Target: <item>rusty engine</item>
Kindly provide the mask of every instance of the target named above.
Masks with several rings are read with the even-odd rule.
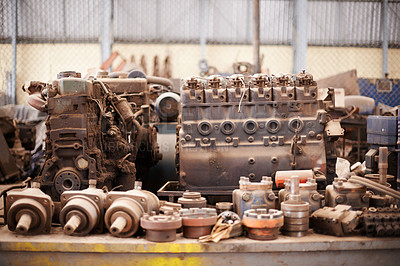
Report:
[[[121,184],[123,190],[133,189],[136,177],[140,178],[141,174],[161,158],[157,143],[157,129],[149,124],[150,109],[149,104],[149,87],[145,78],[109,78],[106,72],[99,72],[96,77],[82,78],[80,74],[72,71],[58,73],[57,79],[50,84],[39,82],[32,82],[26,89],[30,95],[28,101],[32,106],[49,114],[46,123],[47,130],[45,144],[46,157],[44,165],[37,179],[41,184],[41,188],[57,202],[64,191],[73,190],[80,190],[88,187],[90,179],[96,179],[98,187],[106,186],[110,189]]]
[[[344,133],[338,121],[331,120],[327,112],[334,100],[331,89],[323,100],[319,98],[317,84],[311,75],[303,72],[298,75],[269,76],[264,74],[256,74],[250,77],[237,74],[224,78],[220,76],[211,76],[207,78],[193,77],[183,80],[181,91],[181,116],[177,131],[178,136],[177,151],[177,167],[180,174],[179,180],[182,188],[197,191],[231,191],[236,188],[241,176],[249,177],[250,181],[260,181],[262,176],[273,176],[277,170],[309,169],[318,170],[325,174],[328,183],[332,183],[335,172],[336,153],[333,142]]]

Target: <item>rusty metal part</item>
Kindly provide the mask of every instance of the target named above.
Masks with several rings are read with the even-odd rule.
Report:
[[[178,94],[171,92],[166,92],[157,97],[155,104],[155,109],[161,121],[176,121],[179,114],[179,104],[180,98]]]
[[[361,221],[361,217],[362,211],[352,211],[350,205],[338,205],[334,207],[325,207],[314,212],[310,217],[310,224],[313,229],[317,233],[326,234],[338,236],[338,237],[353,234],[351,233],[357,232],[356,228],[357,228]]]
[[[176,240],[176,232],[182,225],[182,220],[178,212],[171,214],[166,215],[162,214],[156,215],[154,211],[151,215],[145,213],[141,219],[141,227],[146,230],[146,239],[150,241],[157,242],[170,242]]]
[[[182,209],[182,204],[178,203],[168,202],[161,203],[160,201],[161,206],[160,208],[160,212],[163,214],[171,214],[175,212],[180,212],[178,211]]]
[[[133,189],[133,184],[136,178],[136,174],[141,175],[159,160],[161,155],[158,149],[156,128],[149,124],[150,109],[149,88],[146,79],[138,78],[109,78],[108,73],[104,71],[98,72],[96,79],[82,79],[79,73],[72,71],[60,72],[56,79],[50,84],[31,85],[28,90],[30,92],[46,94],[45,101],[45,112],[49,115],[46,121],[46,159],[40,174],[37,178],[43,188],[55,201],[59,201],[61,193],[74,189],[85,189],[88,185],[89,179],[96,179],[99,187],[107,186],[111,190],[113,186],[123,185],[124,190]]]
[[[104,218],[105,224],[111,234],[117,237],[128,237],[134,235],[137,231],[139,227],[140,219],[145,213],[151,213],[152,211],[159,212],[159,200],[154,194],[148,191],[138,189],[134,189],[124,192],[113,191],[108,193],[106,202],[107,210]]]
[[[400,208],[384,207],[386,208],[377,207],[379,208],[371,207],[363,212],[364,224],[364,228],[367,236],[376,236],[380,237],[387,236],[400,236]]]
[[[242,227],[242,223],[239,215],[231,211],[225,211],[218,215],[218,219],[211,232],[210,235],[203,236],[199,238],[199,242],[209,242],[211,241],[216,243],[223,239],[233,238],[241,235],[243,231]]]
[[[183,232],[183,236],[187,238],[198,238],[202,236],[208,235],[211,233],[212,227],[216,224],[217,220],[217,214],[215,209],[211,208],[192,208],[188,209],[184,209],[180,210],[180,215],[182,218]]]
[[[279,229],[283,226],[284,222],[283,213],[280,211],[273,209],[251,209],[245,211],[243,217],[242,222],[246,229],[249,238],[259,240],[270,240],[277,239],[279,233]]]
[[[82,236],[90,233],[91,232],[102,233],[104,228],[103,222],[104,210],[104,206],[106,195],[102,189],[96,189],[96,180],[91,180],[89,180],[89,188],[79,191],[65,191],[61,196],[61,202],[62,208],[60,214],[60,222],[63,228],[65,234]]]
[[[216,207],[217,213],[218,215],[226,211],[232,211],[233,209],[233,203],[229,202],[218,202],[217,204],[216,202]]]
[[[305,183],[309,179],[314,179],[314,174],[312,170],[308,170],[295,170],[281,171],[277,171],[275,174],[275,183],[277,188],[281,188],[285,187],[285,181],[290,179],[291,176],[299,176],[300,180],[300,183]]]
[[[326,173],[328,183],[333,181],[335,175],[336,151],[329,143],[335,141],[342,132],[340,125],[336,122],[331,123],[326,111],[331,102],[330,98],[324,101],[318,98],[317,84],[311,77],[304,74],[298,75],[269,76],[264,74],[255,74],[251,78],[236,74],[228,78],[218,77],[207,78],[191,77],[184,80],[181,89],[181,117],[178,127],[177,163],[179,167],[179,179],[181,188],[200,192],[213,190],[222,192],[236,190],[239,176],[248,176],[252,182],[259,182],[262,176],[272,176],[278,170],[320,169]],[[329,131],[325,129],[329,122]]]
[[[12,191],[7,194],[5,213],[7,213],[7,222],[9,231],[14,231],[19,234],[28,234],[49,233],[51,229],[51,223],[54,210],[54,206],[53,202],[49,196],[43,193],[40,189],[40,184],[33,181],[32,187],[21,191]]]
[[[182,197],[178,198],[178,203],[182,204],[182,208],[202,208],[206,207],[207,203],[206,199],[203,197],[201,197],[201,193],[199,192],[191,192],[187,191],[183,193]]]
[[[321,208],[322,206],[322,199],[325,197],[317,192],[317,184],[315,179],[309,178],[306,183],[300,183],[299,186],[299,190],[300,196],[302,201],[308,202],[310,205],[310,214],[315,211]],[[279,201],[279,206],[283,201],[288,200],[290,192],[290,179],[285,180],[285,188],[280,190],[278,195]]]
[[[325,205],[330,207],[334,207],[339,204],[351,205],[353,210],[360,210],[364,207],[368,207],[371,195],[367,190],[365,186],[360,184],[349,182],[345,179],[335,178],[333,184],[326,187],[325,201]]]
[[[239,189],[234,190],[232,194],[233,206],[234,211],[242,218],[244,211],[251,209],[259,209],[257,208],[271,209],[275,208],[275,203],[276,197],[272,189],[273,183],[271,177],[263,176],[261,182],[250,182],[249,177],[240,177],[239,185]]]
[[[12,180],[17,179],[21,176],[21,172],[19,170],[17,166],[14,158],[11,154],[5,138],[3,134],[0,129],[0,148],[2,152],[2,156],[0,156],[0,182],[8,182]]]
[[[294,176],[291,179],[291,186],[290,184],[291,192],[287,201],[281,202],[281,210],[284,216],[284,224],[281,230],[284,235],[292,236],[297,237],[301,237],[306,235],[309,228],[309,211],[310,205],[306,202],[302,201],[299,192],[299,178]]]

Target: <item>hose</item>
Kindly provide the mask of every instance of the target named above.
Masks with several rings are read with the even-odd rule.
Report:
[[[162,85],[171,89],[173,89],[173,84],[169,79],[161,77],[149,76],[146,77],[146,78],[149,84],[150,83]]]
[[[384,185],[378,183],[367,179],[365,178],[356,176],[352,176],[348,181],[354,183],[360,184],[365,186],[376,190],[380,192],[393,197],[399,200],[400,200],[400,192],[397,191],[389,188]]]

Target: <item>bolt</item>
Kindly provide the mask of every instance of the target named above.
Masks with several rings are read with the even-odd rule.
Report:
[[[335,200],[336,200],[336,203],[341,204],[343,204],[345,202],[345,198],[343,196],[339,195],[338,195]]]
[[[242,196],[242,200],[246,202],[250,200],[252,197],[253,196],[249,193],[244,193]]]
[[[228,144],[229,143],[232,141],[232,138],[230,137],[226,137],[225,140]]]
[[[311,198],[315,201],[318,201],[320,199],[320,195],[316,193],[314,193]]]
[[[249,142],[253,142],[254,141],[254,137],[250,136],[249,135],[248,140]]]
[[[267,198],[269,198],[267,199],[271,201],[275,200],[276,197],[274,193],[269,193]]]
[[[186,135],[185,138],[186,141],[190,141],[192,139],[191,135]]]

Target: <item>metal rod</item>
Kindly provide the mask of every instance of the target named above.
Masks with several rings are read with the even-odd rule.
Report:
[[[102,33],[101,44],[102,62],[104,62],[110,57],[112,49],[113,39],[113,0],[103,0],[103,22]]]
[[[382,76],[384,79],[387,72],[388,74],[388,0],[383,0],[381,6],[381,22],[382,42]]]
[[[69,235],[73,234],[78,227],[80,226],[81,222],[81,220],[79,216],[77,215],[73,215],[68,221],[64,227],[64,232]]]
[[[32,218],[29,214],[25,213],[20,218],[17,225],[16,230],[20,233],[25,233],[29,231],[32,222]]]
[[[259,73],[261,72],[260,59],[260,1],[258,0],[253,0],[253,59],[254,69],[255,73]]]
[[[301,71],[306,69],[307,61],[307,0],[294,0],[293,21],[293,34],[292,38],[293,60],[293,73],[300,73]]]
[[[17,68],[17,45],[18,25],[18,5],[17,0],[13,0],[13,10],[12,25],[13,29],[12,34],[12,41],[11,39],[12,45],[12,66],[11,87],[11,102],[12,104],[16,104],[16,82],[17,72],[16,74]]]
[[[113,223],[111,227],[110,226],[111,231],[113,234],[117,234],[121,233],[121,232],[125,227],[127,225],[127,221],[124,217],[120,216],[119,216]]]
[[[379,147],[379,160],[378,164],[379,174],[379,183],[383,185],[386,185],[387,179],[388,159],[388,148],[386,147]]]

